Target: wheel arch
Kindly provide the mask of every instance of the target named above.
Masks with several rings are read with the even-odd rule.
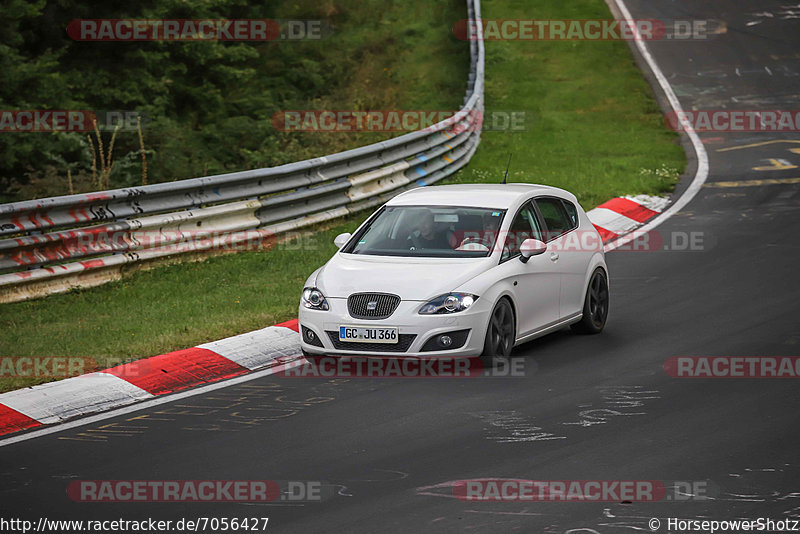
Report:
[[[606,278],[607,285],[608,285],[610,291],[610,284],[608,267],[605,261],[605,257],[603,253],[595,253],[588,265],[585,275],[583,289],[584,287],[584,296],[588,288],[589,284],[594,273],[598,268],[602,270]]]
[[[514,319],[515,335],[519,332],[518,317],[517,306],[512,294],[509,292],[502,292],[496,300],[492,307],[492,311],[496,307],[499,302],[504,299],[509,301]]]

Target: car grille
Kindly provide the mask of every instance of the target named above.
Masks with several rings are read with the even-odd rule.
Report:
[[[359,319],[385,319],[392,315],[400,303],[400,297],[396,295],[380,293],[357,293],[351,295],[348,299],[348,309],[350,316]],[[374,307],[369,306],[372,302]]]
[[[409,348],[416,337],[416,334],[399,334],[398,343],[394,344],[374,343],[346,342],[339,341],[338,332],[334,331],[326,331],[329,337],[331,342],[336,350],[348,350],[370,352],[406,352]]]

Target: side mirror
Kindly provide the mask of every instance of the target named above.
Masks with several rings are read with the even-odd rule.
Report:
[[[351,233],[343,233],[336,236],[334,240],[334,244],[337,248],[341,249],[350,239],[352,235]]]
[[[520,247],[520,260],[526,264],[530,257],[542,254],[546,251],[547,247],[546,243],[543,242],[536,239],[525,239]]]

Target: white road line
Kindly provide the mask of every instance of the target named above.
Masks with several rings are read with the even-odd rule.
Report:
[[[632,241],[641,232],[651,231],[685,207],[698,193],[707,179],[709,171],[708,155],[698,135],[694,131],[690,130],[686,132],[690,139],[697,156],[697,171],[691,183],[684,193],[665,211],[640,228],[639,232],[622,237],[604,246],[606,252],[611,251]],[[680,103],[672,88],[642,39],[636,39],[635,44],[664,92],[671,106],[677,114],[683,111]],[[633,20],[631,15],[623,0],[607,0],[614,3],[624,20]],[[638,29],[633,30],[638,33]]]

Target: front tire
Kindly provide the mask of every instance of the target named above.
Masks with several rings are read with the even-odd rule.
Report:
[[[603,330],[606,323],[609,309],[609,294],[608,283],[605,272],[599,268],[594,271],[589,284],[585,298],[583,310],[583,316],[580,322],[571,325],[572,330],[580,334],[598,334]]]
[[[509,358],[515,342],[515,322],[513,309],[508,299],[502,298],[495,306],[490,317],[485,339],[483,352],[480,358],[484,366],[488,368],[492,368],[498,360],[505,362]]]

